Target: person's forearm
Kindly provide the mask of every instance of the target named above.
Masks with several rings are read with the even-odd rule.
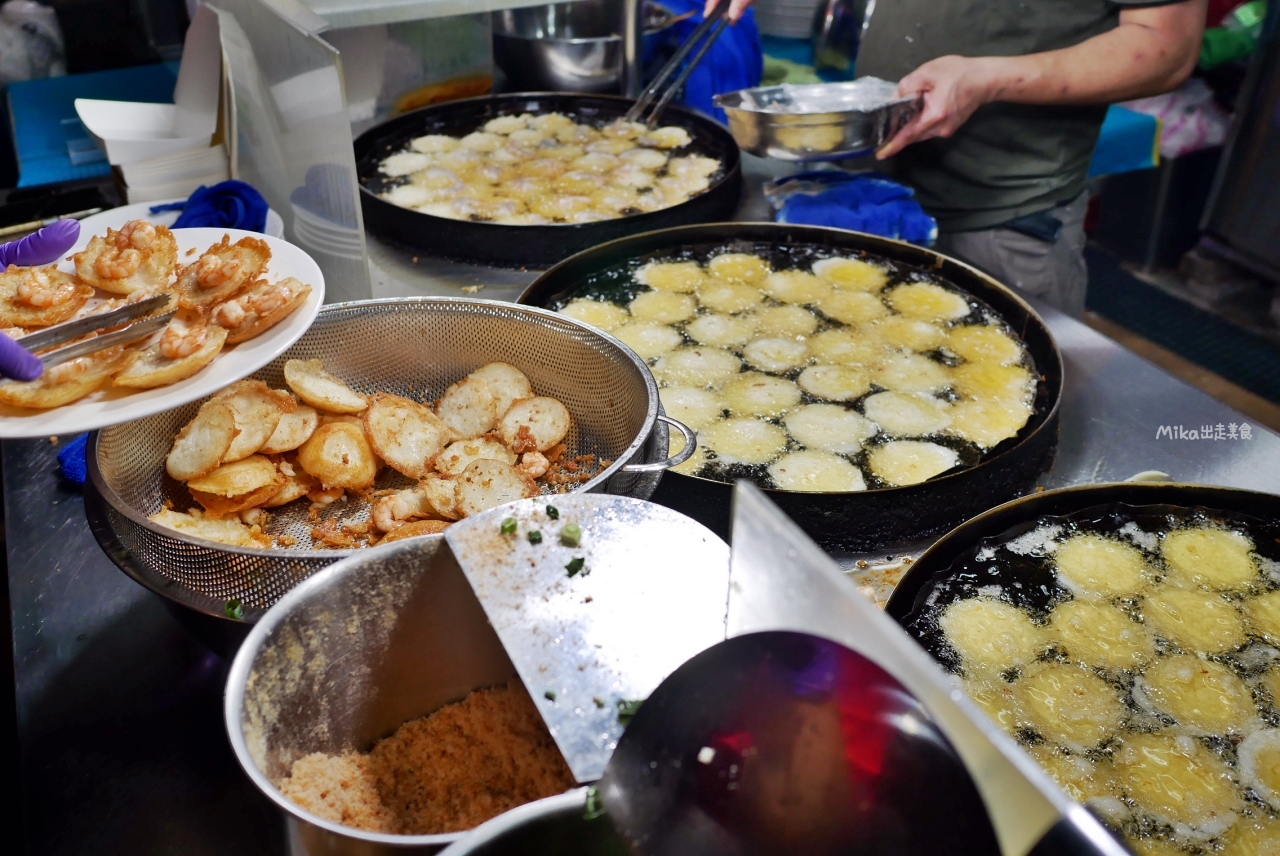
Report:
[[[1017,57],[987,57],[978,59],[987,89],[985,100],[1035,104],[1086,104],[1111,103],[1164,92],[1176,87],[1191,73],[1198,57],[1200,38],[1175,41],[1159,30],[1141,23],[1123,21],[1117,28],[1069,48]]]

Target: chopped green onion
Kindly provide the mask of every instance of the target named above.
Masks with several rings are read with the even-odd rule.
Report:
[[[555,692],[551,690],[546,690],[544,693],[544,697],[549,700],[554,702],[557,696]]]
[[[532,544],[536,545],[542,543],[543,538],[542,533],[538,530],[532,530],[527,534],[528,541]]]
[[[227,617],[235,620],[239,620],[243,619],[244,613],[242,602],[236,598],[232,598],[227,601],[225,605],[225,613]]]
[[[601,799],[596,785],[592,785],[588,787],[584,811],[583,818],[588,821],[597,819],[603,816],[606,812],[605,808]]]
[[[559,518],[559,510],[554,506],[548,505],[546,508],[546,513],[549,518],[554,520]]]
[[[560,540],[563,545],[570,547],[576,547],[580,545],[582,536],[582,531],[580,526],[575,522],[569,522],[562,527],[560,533]]]
[[[617,719],[622,725],[626,726],[636,714],[643,703],[644,699],[632,700],[627,700],[621,699],[617,701],[618,713]]]
[[[605,707],[605,702],[598,697],[593,697],[593,701],[597,708],[602,709]]]
[[[508,517],[503,520],[501,524],[501,533],[505,535],[515,534],[517,532],[518,524],[516,519],[512,517]]]
[[[585,560],[581,557],[575,557],[568,562],[565,566],[569,576],[572,577],[583,571]]]

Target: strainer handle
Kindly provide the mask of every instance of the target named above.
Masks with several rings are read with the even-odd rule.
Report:
[[[683,463],[692,457],[697,447],[697,440],[696,433],[690,428],[679,421],[662,414],[658,414],[657,419],[679,430],[685,438],[685,446],[679,453],[660,462],[627,465],[621,468],[621,472],[632,473],[641,473],[663,471]]]

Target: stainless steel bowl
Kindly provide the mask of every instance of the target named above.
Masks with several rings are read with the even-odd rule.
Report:
[[[631,856],[632,851],[626,840],[614,828],[607,815],[588,820],[584,815],[586,806],[585,790],[575,790],[519,807],[496,817],[478,827],[442,852],[440,856]]]
[[[715,96],[715,101],[727,114],[731,134],[742,149],[756,155],[787,161],[813,161],[836,160],[869,153],[889,140],[920,111],[923,102],[921,96],[873,99],[868,105],[859,90],[862,80],[847,83],[773,86],[738,91]],[[798,105],[802,98],[820,91],[823,98],[813,100],[838,105],[842,94],[849,95],[849,106],[810,110]]]
[[[289,359],[323,359],[327,368],[361,392],[387,391],[421,400],[433,400],[458,379],[491,360],[507,361],[527,373],[536,391],[563,400],[575,419],[566,442],[574,454],[594,453],[614,462],[576,490],[606,492],[648,498],[667,463],[668,420],[660,411],[656,385],[645,363],[623,344],[596,329],[551,312],[495,301],[454,298],[414,298],[356,302],[325,306],[310,329],[281,356],[252,377],[283,388],[283,364]],[[225,602],[234,597],[243,603],[243,623],[255,621],[284,593],[312,573],[350,554],[350,550],[313,549],[310,531],[315,524],[304,504],[278,509],[267,531],[295,536],[299,546],[291,549],[260,549],[225,546],[195,539],[152,522],[149,518],[169,501],[182,508],[191,503],[186,487],[165,475],[163,463],[176,433],[199,409],[200,402],[98,432],[89,441],[86,508],[94,534],[113,561],[135,580],[173,604],[222,624],[237,622],[225,616]],[[356,523],[364,516],[337,503],[323,514]],[[388,469],[379,478],[377,488],[402,487],[408,481]],[[233,651],[238,637],[216,647]],[[210,639],[212,631],[196,631],[202,639]]]
[[[394,835],[361,831],[322,819],[294,804],[276,786],[298,758],[314,752],[336,753],[366,749],[407,721],[425,715],[480,688],[505,683],[517,674],[451,551],[442,537],[401,541],[336,563],[292,589],[256,625],[239,650],[229,674],[223,710],[233,751],[250,779],[285,812],[291,856],[372,856],[376,854],[435,853],[463,835]]]
[[[590,93],[618,92],[622,61],[622,47],[619,29],[622,4],[616,0],[577,0],[570,2],[504,10],[493,14],[493,47],[495,63],[518,89],[528,91],[560,91]],[[673,16],[661,6],[650,3],[645,6],[645,48],[651,48],[659,33],[675,22]]]

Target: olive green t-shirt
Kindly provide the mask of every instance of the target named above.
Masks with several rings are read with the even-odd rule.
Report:
[[[951,138],[929,140],[909,146],[893,160],[892,173],[915,189],[920,202],[945,231],[967,231],[994,227],[1076,197],[1084,188],[1091,157],[1107,106],[1038,106],[996,102],[982,106]],[[862,39],[856,73],[897,81],[925,62],[946,55],[1010,57],[1072,46],[1116,27],[1121,5],[1149,6],[1162,4],[1145,0],[878,0]]]

